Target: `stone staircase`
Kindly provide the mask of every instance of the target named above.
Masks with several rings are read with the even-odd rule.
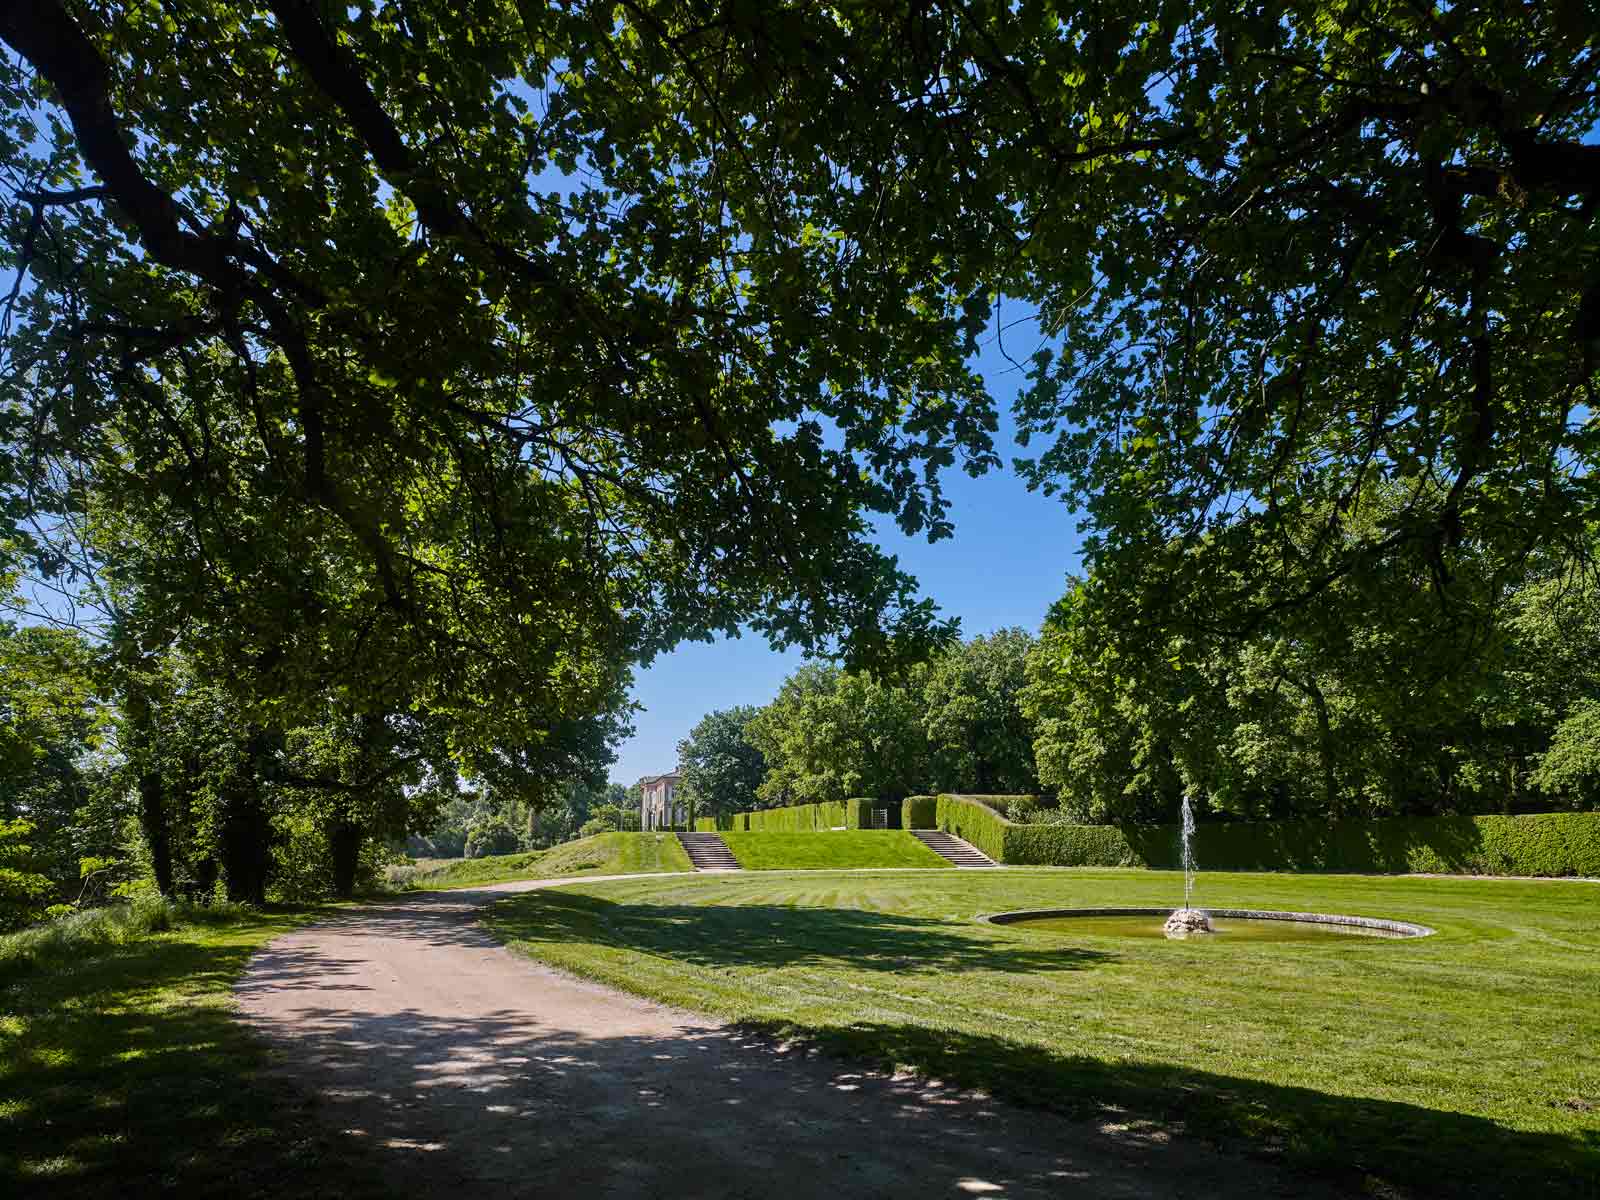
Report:
[[[721,837],[717,833],[703,832],[695,833],[681,832],[677,835],[695,870],[735,871],[742,869]]]
[[[912,834],[927,847],[959,868],[998,868],[998,864],[967,842],[948,833],[937,830],[910,830]]]

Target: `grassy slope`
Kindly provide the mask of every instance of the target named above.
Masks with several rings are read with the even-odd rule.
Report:
[[[559,845],[549,850],[471,859],[445,860],[411,874],[407,885],[421,889],[445,889],[512,880],[571,876],[690,871],[691,865],[675,835],[647,833],[605,833]]]
[[[498,907],[489,918],[500,935],[539,959],[660,1000],[817,1039],[827,1047],[1082,1115],[1186,1130],[1294,1162],[1376,1194],[1426,1195],[1600,1195],[1600,887],[1577,883],[1231,875],[1201,877],[1201,902],[1405,917],[1436,926],[1437,936],[1414,941],[1358,940],[1270,945],[1069,937],[975,923],[973,915],[1020,907],[1170,904],[1177,879],[1147,872],[1016,870],[992,873],[708,877],[604,883],[521,897]]]
[[[47,940],[28,933],[0,939],[0,1196],[86,1200],[181,1191],[189,1195],[376,1198],[381,1193],[358,1153],[316,1126],[307,1098],[263,1072],[265,1051],[230,1014],[232,985],[250,954],[264,942],[318,914],[305,909],[264,913],[231,912],[182,914],[169,930],[153,932],[108,915],[97,915],[91,929],[78,921],[67,936]]]
[[[930,850],[909,833],[897,830],[852,830],[824,832],[728,832],[721,835],[742,867],[752,870],[855,868],[928,868],[951,867],[951,863]]]

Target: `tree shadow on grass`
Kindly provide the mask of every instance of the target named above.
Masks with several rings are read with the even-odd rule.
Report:
[[[1146,1123],[1148,1127],[1203,1137],[1229,1150],[1270,1157],[1357,1194],[1399,1195],[1425,1197],[1600,1197],[1600,1127],[1570,1134],[1517,1132],[1480,1117],[1396,1102],[1348,1097],[1158,1063],[1116,1062],[1053,1053],[1040,1047],[977,1034],[906,1024],[857,1023],[834,1028],[798,1029],[785,1022],[748,1024],[752,1031],[879,1067],[905,1065],[927,1075],[981,1088],[1002,1099],[1053,1111],[1081,1121]]]
[[[501,937],[516,940],[570,940],[574,933],[595,944],[665,955],[696,965],[723,968],[747,967],[846,966],[856,970],[913,975],[971,970],[1046,973],[1087,969],[1117,959],[1115,954],[1065,945],[1028,946],[993,940],[982,926],[866,909],[763,905],[712,905],[628,904],[605,898],[553,890],[536,893],[529,901],[500,903],[494,910],[493,925]]]
[[[321,1125],[305,1092],[265,1073],[265,1049],[234,1017],[226,999],[253,946],[201,944],[186,940],[149,939],[10,976],[0,990],[0,1196],[86,1200],[168,1194],[295,1198],[338,1194],[350,1200],[393,1196],[376,1185],[370,1164]]]
[[[743,1026],[759,1036],[810,1045],[887,1070],[897,1066],[1079,1119],[1139,1123],[1196,1134],[1237,1150],[1262,1153],[1361,1192],[1376,1178],[1420,1196],[1522,1195],[1537,1180],[1541,1195],[1600,1198],[1600,1128],[1572,1134],[1517,1132],[1483,1118],[1408,1104],[1346,1097],[1164,1064],[1059,1055],[1037,1045],[915,1024],[851,1023],[843,1006],[839,1025],[816,1028],[780,1021]],[[524,902],[498,905],[491,921],[500,937],[537,943],[584,942],[670,958],[714,971],[730,968],[835,967],[909,975],[967,970],[1028,973],[1093,969],[1117,956],[1069,946],[1024,947],[990,939],[981,925],[967,933],[951,922],[867,910],[747,905],[710,906],[634,905],[582,894],[544,891]]]

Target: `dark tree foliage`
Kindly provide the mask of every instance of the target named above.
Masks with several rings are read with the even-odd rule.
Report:
[[[780,644],[831,645],[860,660],[920,653],[943,633],[908,578],[868,541],[865,510],[892,514],[908,532],[948,533],[936,470],[957,460],[989,465],[992,406],[963,361],[985,316],[968,261],[985,240],[981,218],[930,238],[924,214],[953,188],[900,124],[840,121],[809,84],[824,82],[793,46],[841,64],[823,91],[915,103],[931,60],[892,26],[815,24],[801,8],[707,22],[696,5],[328,4],[279,0],[255,10],[40,1],[0,13],[8,203],[1,245],[20,285],[7,304],[0,430],[9,448],[5,497],[67,520],[93,509],[95,550],[116,565],[124,523],[143,522],[149,543],[137,566],[147,645],[182,636],[223,678],[242,673],[260,693],[315,711],[333,683],[370,713],[418,704],[457,723],[463,743],[536,744],[564,722],[615,709],[628,664],[687,638],[750,623]],[[51,550],[19,524],[10,531],[39,570],[52,569]]]

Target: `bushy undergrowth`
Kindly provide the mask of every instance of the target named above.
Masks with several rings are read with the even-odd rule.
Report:
[[[222,924],[237,919],[246,907],[223,902],[202,905],[166,899],[152,892],[121,903],[73,912],[0,937],[0,983],[26,973],[140,941],[153,934],[166,932],[181,925]]]

